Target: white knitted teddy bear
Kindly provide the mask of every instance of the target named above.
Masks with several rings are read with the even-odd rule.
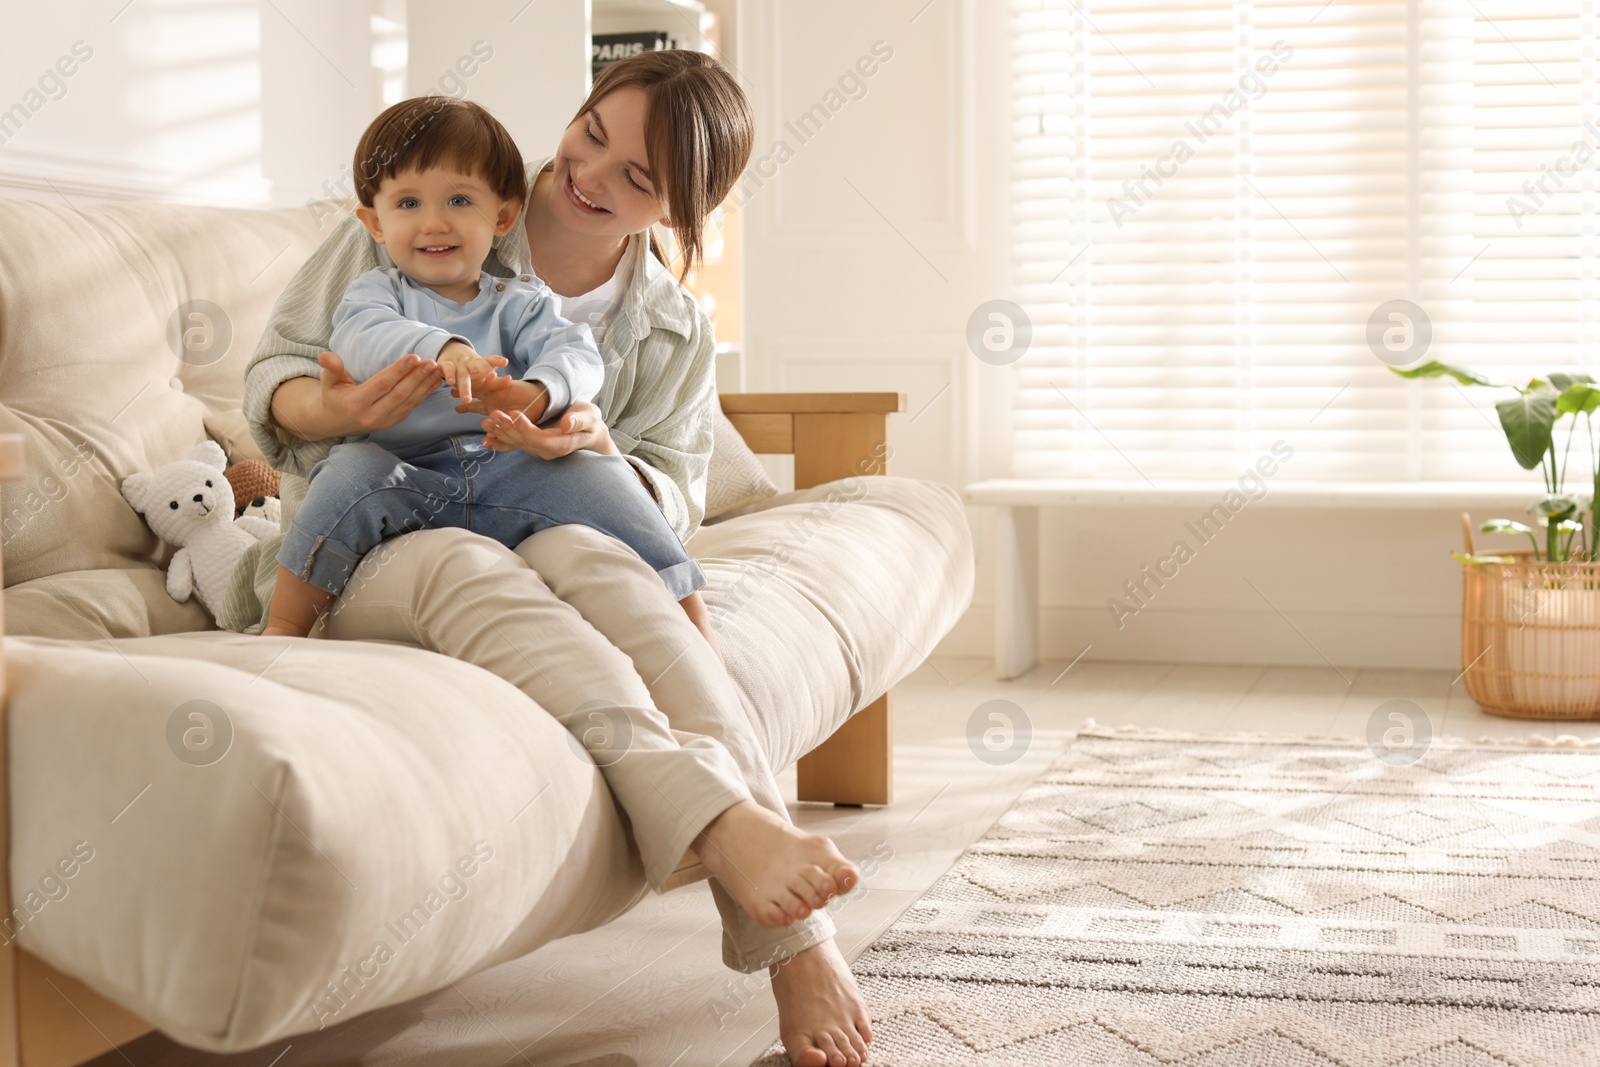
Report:
[[[245,549],[256,540],[280,533],[278,524],[250,514],[234,520],[235,505],[232,487],[223,473],[228,463],[223,448],[209,440],[191,449],[184,459],[171,462],[152,474],[133,474],[122,482],[121,493],[163,541],[178,549],[170,561],[166,581],[167,593],[178,602],[187,601],[192,592],[215,618],[234,569]]]

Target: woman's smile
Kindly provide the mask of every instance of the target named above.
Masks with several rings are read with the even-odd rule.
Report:
[[[612,213],[599,205],[579,191],[569,171],[566,183],[566,191],[569,199],[580,211],[590,215],[608,215]]]

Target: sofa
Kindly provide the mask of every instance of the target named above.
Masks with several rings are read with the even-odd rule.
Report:
[[[278,292],[320,239],[328,214],[301,209],[260,211],[146,203],[91,205],[63,199],[0,203],[0,431],[21,462],[0,490],[4,581],[5,803],[10,914],[0,952],[0,1063],[78,1063],[152,1028],[197,1049],[241,1051],[412,998],[620,915],[646,892],[637,852],[599,772],[530,696],[488,672],[403,641],[277,641],[218,631],[200,605],[169,598],[161,571],[170,554],[117,491],[123,477],[167,463],[209,436],[239,459],[251,450],[239,411],[243,368]],[[728,394],[721,403],[738,440],[760,451],[794,452],[797,490],[750,500],[707,521],[688,544],[710,580],[704,592],[730,672],[775,769],[801,761],[801,798],[855,803],[888,801],[889,691],[924,658],[970,603],[973,550],[962,502],[949,486],[888,474],[888,425],[902,395]],[[180,738],[196,725],[227,732],[220,759],[192,759]],[[710,496],[726,495],[732,473],[719,442]],[[203,359],[181,341],[188,329],[208,330]]]

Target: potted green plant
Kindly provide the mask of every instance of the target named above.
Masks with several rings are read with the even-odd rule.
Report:
[[[1470,523],[1465,521],[1466,553],[1453,553],[1463,564],[1463,671],[1469,694],[1489,712],[1527,717],[1584,718],[1600,716],[1600,494],[1600,447],[1593,424],[1600,407],[1600,387],[1585,373],[1554,373],[1521,386],[1496,382],[1469,370],[1432,361],[1411,369],[1390,368],[1408,379],[1450,377],[1463,385],[1514,390],[1495,406],[1512,454],[1523,469],[1542,471],[1545,494],[1526,509],[1534,525],[1499,517],[1483,523],[1479,532],[1527,535],[1533,550],[1502,555],[1481,555],[1473,548]],[[1581,420],[1594,483],[1586,503],[1567,490],[1570,458]],[[1563,443],[1561,421],[1569,418]]]

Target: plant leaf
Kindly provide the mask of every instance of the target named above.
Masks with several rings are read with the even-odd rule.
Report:
[[[1546,529],[1551,521],[1560,522],[1568,518],[1577,511],[1577,499],[1567,495],[1551,495],[1543,498],[1527,508],[1527,513],[1538,516],[1538,526]]]
[[[1554,372],[1549,375],[1549,383],[1560,391],[1565,391],[1575,384],[1586,383],[1594,383],[1594,378],[1587,374],[1580,372]]]
[[[1433,378],[1448,376],[1465,385],[1477,385],[1501,388],[1506,386],[1502,383],[1496,382],[1468,369],[1452,366],[1436,361],[1430,361],[1417,367],[1409,369],[1390,368],[1392,372],[1403,378],[1410,379]]]
[[[1566,386],[1557,398],[1556,404],[1558,412],[1565,414],[1592,413],[1600,408],[1600,388],[1585,382],[1576,382]]]
[[[1480,528],[1481,533],[1501,533],[1525,535],[1532,533],[1532,529],[1526,525],[1516,521],[1502,518],[1488,520],[1484,522]]]
[[[1460,562],[1471,565],[1479,565],[1497,563],[1516,563],[1515,557],[1503,556],[1473,555],[1469,556],[1457,551],[1452,551],[1451,555]]]
[[[1556,416],[1556,390],[1546,384],[1542,383],[1529,391],[1495,404],[1501,424],[1516,460],[1523,469],[1531,470],[1538,466],[1551,445],[1552,431]]]

